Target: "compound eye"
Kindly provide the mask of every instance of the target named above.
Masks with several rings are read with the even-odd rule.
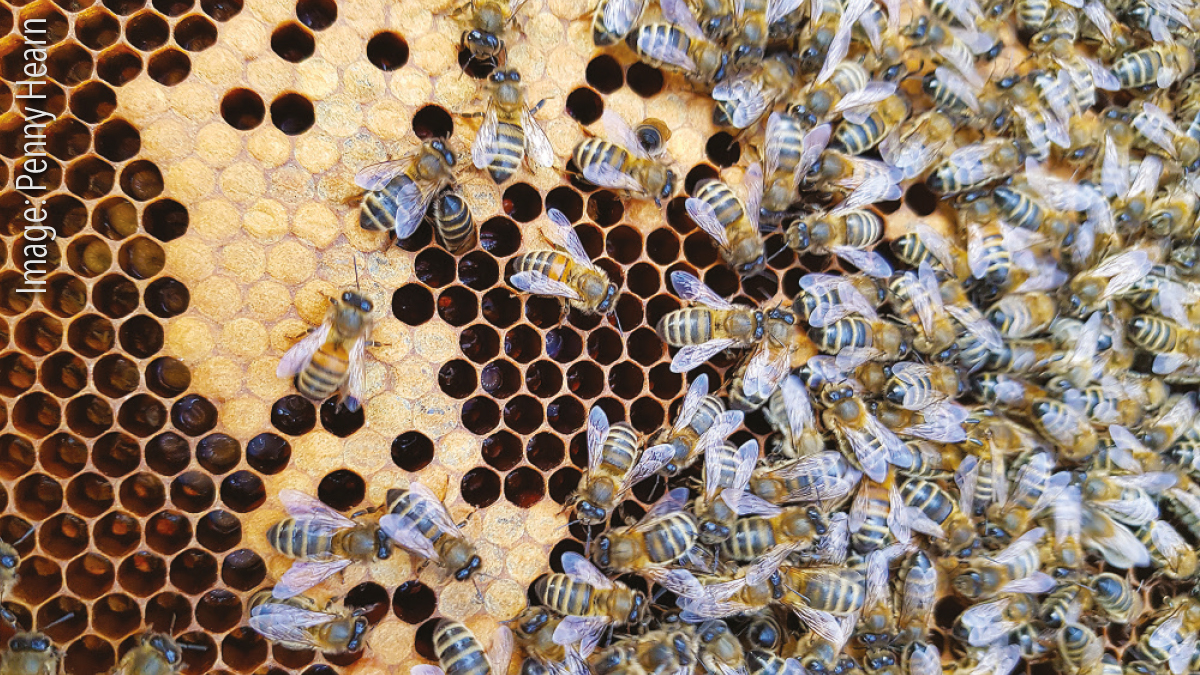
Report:
[[[38,637],[31,640],[30,645],[35,651],[46,651],[50,649],[51,645],[50,640],[44,637]]]
[[[341,299],[345,302],[351,302],[352,300],[352,295],[350,292],[346,292],[342,295]]]

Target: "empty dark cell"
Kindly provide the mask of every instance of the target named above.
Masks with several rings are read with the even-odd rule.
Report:
[[[872,206],[884,215],[890,215],[898,211],[903,202],[899,199],[892,200],[877,202]]]
[[[629,356],[644,366],[649,366],[663,357],[665,346],[653,329],[646,327],[641,327],[632,332],[628,345]]]
[[[785,270],[793,266],[795,259],[795,252],[785,244],[784,238],[781,234],[777,234],[766,237],[764,245],[768,265],[774,270]]]
[[[545,198],[546,210],[555,209],[561,212],[569,221],[574,222],[583,216],[583,201],[578,192],[568,187],[560,186],[549,191]]]
[[[474,251],[462,257],[458,263],[458,278],[461,283],[477,291],[485,291],[495,286],[499,278],[499,268],[494,258],[483,251]]]
[[[236,88],[227,92],[222,99],[220,109],[222,118],[232,127],[239,130],[252,130],[261,124],[265,116],[265,105],[261,97],[254,91],[244,88]]]
[[[535,398],[526,395],[522,395],[513,398],[505,404],[503,414],[505,425],[514,431],[521,434],[529,434],[536,430],[542,423],[545,413],[542,404]]]
[[[104,557],[93,553],[87,553],[69,562],[66,571],[66,580],[67,588],[73,593],[85,599],[94,599],[107,592],[111,589],[115,578],[115,570],[111,562]]]
[[[706,233],[698,231],[688,236],[684,242],[684,254],[689,263],[701,268],[711,265],[717,261],[717,250],[712,240]]]
[[[506,500],[521,508],[530,508],[542,499],[545,493],[545,483],[541,474],[536,470],[530,467],[520,467],[509,473],[504,479],[504,492]]]
[[[904,196],[904,202],[919,216],[927,216],[931,214],[936,210],[938,202],[937,196],[926,186],[924,182],[916,182],[907,189]]]
[[[12,270],[0,273],[0,313],[10,316],[26,312],[32,305],[32,298],[27,294],[18,292],[18,289],[24,286],[22,275]]]
[[[94,537],[98,550],[114,558],[125,554],[133,550],[141,542],[141,530],[138,521],[130,515],[119,512],[114,512],[106,515],[97,522],[94,529]]]
[[[666,400],[676,395],[681,391],[682,383],[682,376],[671,371],[669,364],[664,363],[654,366],[650,371],[648,375],[650,394],[662,400]]]
[[[457,359],[446,363],[439,369],[438,380],[439,388],[449,396],[460,399],[465,398],[473,393],[478,383],[474,366],[466,360]]]
[[[644,384],[644,375],[639,367],[631,363],[625,362],[616,365],[610,370],[608,378],[609,389],[616,395],[625,399],[631,399],[640,393]]]
[[[567,363],[577,358],[582,351],[582,340],[577,332],[568,327],[562,326],[547,331],[545,338],[545,354],[559,363]]]
[[[114,319],[121,318],[136,310],[140,299],[140,295],[136,286],[132,281],[122,275],[109,275],[100,280],[93,288],[92,302],[94,306],[104,314]]]
[[[630,88],[641,97],[648,98],[657,95],[662,89],[664,85],[664,77],[662,71],[640,62],[636,62],[628,67],[626,78]]]
[[[603,253],[604,243],[603,233],[599,228],[587,223],[582,223],[575,226],[576,233],[589,257],[593,259],[600,257]]]
[[[298,63],[312,56],[315,50],[315,39],[311,32],[303,26],[295,22],[289,22],[276,28],[271,37],[271,47],[274,52],[286,61]]]
[[[520,372],[515,365],[506,360],[498,360],[486,365],[480,372],[480,386],[487,393],[497,398],[506,398],[513,395],[519,390],[521,382]]]
[[[557,298],[546,296],[531,296],[527,297],[525,314],[530,323],[539,328],[548,328],[559,325],[562,320],[563,305]]]
[[[207,550],[215,552],[224,552],[239,544],[241,540],[241,524],[237,517],[229,512],[218,510],[205,515],[197,524],[195,534],[197,542]]]
[[[559,392],[563,383],[563,376],[559,367],[552,362],[543,360],[535,363],[528,368],[525,375],[526,390],[539,397],[549,397]]]
[[[619,297],[616,304],[615,313],[616,324],[626,330],[638,325],[642,322],[644,315],[642,303],[638,298],[628,294],[624,294]]]
[[[489,432],[500,422],[500,413],[498,405],[488,397],[478,396],[463,403],[461,414],[461,418],[464,425],[471,432],[481,436]]]
[[[626,275],[626,284],[629,289],[642,298],[649,298],[659,291],[661,287],[661,282],[657,271],[650,263],[640,262],[633,265]],[[676,254],[678,253],[678,241],[667,231],[670,238],[669,241],[673,244]],[[653,234],[647,242],[648,246],[652,244],[654,239]]]
[[[409,48],[404,38],[395,32],[386,31],[374,35],[367,43],[366,52],[368,60],[376,67],[384,71],[391,71],[401,68],[407,63],[409,56]]]
[[[244,470],[240,470],[229,475],[221,482],[220,493],[221,500],[234,511],[241,513],[246,513],[253,510],[262,504],[266,498],[265,488],[261,479],[254,473]]]
[[[201,8],[207,15],[218,21],[224,22],[229,20],[238,14],[241,10],[243,6],[242,0],[201,0]]]
[[[179,636],[175,639],[181,648],[182,664],[182,671],[190,673],[200,673],[210,671],[219,655],[214,639],[205,632],[193,631]]]
[[[124,321],[119,330],[118,335],[122,348],[132,356],[145,359],[155,355],[162,347],[164,338],[163,327],[150,316],[138,315]]]
[[[686,176],[684,185],[686,193],[691,196],[695,196],[697,189],[707,182],[714,180],[719,180],[720,176],[718,170],[710,164],[701,163],[692,168]]]
[[[482,297],[481,307],[483,316],[490,324],[499,328],[506,328],[516,322],[520,316],[521,303],[520,298],[507,288],[499,287],[491,290]]]
[[[208,435],[196,444],[196,458],[202,467],[214,474],[218,475],[226,473],[234,468],[241,461],[241,450],[240,443],[231,436],[221,433]]]
[[[38,453],[39,460],[43,468],[59,478],[67,478],[81,471],[87,463],[87,447],[81,439],[66,433],[60,433],[52,436],[41,443]]]
[[[414,472],[424,468],[432,461],[434,454],[434,447],[432,441],[425,435],[418,431],[409,431],[399,435],[391,444],[391,456],[394,464],[407,471]]]
[[[19,352],[11,352],[0,357],[0,394],[10,397],[18,396],[31,388],[37,380],[37,369],[32,359]],[[47,367],[43,364],[43,379],[49,378],[53,383],[58,379],[53,377],[53,372],[47,374]]]
[[[740,280],[736,273],[729,268],[723,265],[718,265],[711,268],[705,272],[702,278],[703,282],[707,285],[719,295],[723,297],[730,297],[738,293]]]
[[[280,644],[274,644],[272,647],[272,659],[283,668],[287,668],[297,670],[311,664],[315,657],[315,653],[312,649],[300,650],[294,650],[284,647]],[[268,675],[279,675],[285,672],[279,668],[270,668],[266,671]]]
[[[418,110],[414,116],[412,122],[414,132],[420,139],[425,140],[433,138],[449,138],[453,132],[453,121],[451,115],[442,107],[435,105],[428,105]]]
[[[415,283],[409,283],[397,290],[392,297],[392,313],[405,324],[413,326],[420,325],[428,321],[434,315],[434,300],[429,290],[422,285]]]
[[[181,514],[165,511],[154,515],[147,523],[145,534],[147,544],[152,550],[165,555],[171,555],[181,550],[191,542],[192,536],[192,530],[190,522]]]
[[[410,624],[417,624],[429,618],[437,608],[437,595],[431,588],[415,580],[406,582],[398,587],[393,596],[392,604],[394,614],[403,621]]]
[[[150,630],[171,634],[176,634],[192,623],[192,606],[185,597],[176,593],[167,592],[156,595],[147,602],[145,608],[145,625]]]
[[[526,223],[530,222],[537,218],[542,213],[542,202],[540,194],[536,189],[525,183],[516,183],[505,189],[502,198],[502,206],[506,215],[519,222]]]
[[[585,72],[586,81],[595,89],[604,94],[609,94],[618,89],[624,84],[624,74],[620,64],[611,56],[604,53],[593,58],[589,63]]]
[[[624,225],[611,230],[607,233],[605,250],[608,256],[623,264],[631,264],[640,257],[642,250],[642,240],[640,234],[631,227]]]
[[[164,18],[153,11],[146,10],[130,18],[125,25],[126,40],[135,48],[144,51],[151,51],[162,46],[167,42],[169,35],[168,24]]]
[[[266,575],[266,565],[260,556],[248,549],[239,549],[229,554],[223,559],[221,573],[222,581],[229,586],[238,590],[247,591],[261,584]]]
[[[21,582],[14,587],[13,592],[16,597],[26,601],[30,605],[37,605],[48,599],[62,587],[62,573],[58,564],[46,558],[39,556],[27,556],[22,559],[18,569],[18,576]]]
[[[76,675],[98,675],[109,671],[116,663],[116,657],[112,645],[107,641],[99,637],[91,635],[87,635],[77,640],[66,648],[63,660],[63,669]]]
[[[166,86],[173,86],[183,81],[190,73],[191,64],[190,59],[185,52],[172,48],[168,48],[156,53],[150,57],[147,68],[147,74],[155,81]]]
[[[198,15],[194,15],[185,18],[175,26],[175,42],[186,50],[194,52],[202,51],[215,44],[217,33],[215,25],[205,17]]]
[[[272,433],[262,433],[251,439],[246,445],[246,461],[255,470],[268,475],[276,474],[286,468],[290,460],[291,450],[290,444],[282,438]]]
[[[169,17],[174,17],[182,15],[191,9],[194,5],[194,0],[151,0],[153,7],[163,14]]]
[[[578,87],[567,96],[565,109],[567,114],[582,124],[589,125],[599,120],[604,110],[604,104],[602,99],[596,91],[588,87]]]
[[[147,442],[145,450],[145,458],[148,466],[157,473],[168,476],[173,475],[185,469],[190,462],[191,451],[186,439],[173,432],[164,432]]]
[[[525,325],[518,325],[506,332],[504,339],[504,349],[505,355],[521,363],[527,363],[538,357],[541,351],[541,337],[537,332]]]
[[[590,358],[604,365],[613,364],[623,353],[623,341],[618,333],[613,328],[603,327],[598,328],[588,335],[587,344],[587,352]]]
[[[779,281],[778,277],[774,271],[768,269],[761,274],[746,278],[741,280],[742,289],[744,294],[754,299],[765,301],[769,300],[775,296],[779,289]]]
[[[686,211],[686,196],[680,196],[671,199],[667,204],[665,211],[667,223],[676,232],[680,234],[686,234],[696,229],[696,226]],[[659,264],[669,264],[674,259],[664,261]]]
[[[395,245],[405,251],[412,252],[417,252],[425,250],[433,240],[433,230],[428,220],[422,220],[418,225],[417,229],[408,237],[404,239],[395,239]]]
[[[63,513],[52,517],[40,527],[38,537],[42,550],[60,560],[67,560],[82,552],[87,546],[89,540],[87,523],[76,515]]]
[[[386,590],[378,584],[371,582],[363,582],[353,588],[345,595],[344,603],[347,608],[366,617],[372,623],[377,623],[386,615],[390,601]]]
[[[584,422],[585,413],[583,404],[576,398],[569,396],[563,396],[556,399],[546,406],[546,413],[550,426],[561,434],[571,433],[581,428]]]
[[[122,170],[120,184],[124,193],[138,201],[147,201],[160,195],[164,187],[162,173],[154,163],[146,160],[140,160],[130,164]]]
[[[170,576],[172,584],[183,592],[194,595],[202,593],[213,585],[217,579],[218,569],[217,561],[211,554],[199,549],[189,549],[176,557],[172,562],[170,568]]]
[[[159,557],[144,551],[139,551],[124,560],[118,568],[118,581],[123,589],[141,597],[145,597],[153,594],[160,590],[165,584],[167,576],[167,567],[165,562]]]
[[[270,116],[273,124],[286,135],[299,135],[310,129],[316,119],[313,105],[307,98],[300,94],[293,92],[289,92],[280,95],[273,100],[270,106]]]
[[[639,431],[643,433],[651,433],[661,427],[664,421],[664,412],[662,404],[650,397],[643,397],[636,400],[630,407],[630,423]]]
[[[164,199],[153,202],[146,207],[143,213],[143,225],[148,233],[163,242],[171,241],[183,235],[186,231],[189,224],[189,218],[186,209],[180,203],[170,199]]]
[[[327,474],[319,483],[317,495],[322,502],[339,511],[347,511],[361,503],[365,495],[366,483],[360,475],[347,469],[340,469]]]
[[[542,471],[548,471],[561,464],[565,456],[565,446],[562,439],[551,433],[541,432],[532,437],[527,444],[526,455],[529,462]]]
[[[479,314],[479,308],[477,296],[468,289],[458,286],[453,286],[442,291],[439,295],[437,301],[437,307],[438,315],[447,323],[453,326],[462,326],[478,318]]]
[[[737,164],[741,156],[740,144],[728,132],[722,131],[710,137],[705,146],[707,159],[718,166],[727,168]]]
[[[64,117],[50,123],[46,130],[47,139],[46,146],[52,156],[67,162],[87,152],[91,145],[91,133],[82,123],[72,117]]]
[[[96,73],[100,79],[114,86],[123,86],[137,77],[140,73],[143,66],[141,56],[133,50],[123,45],[118,45],[101,53],[97,59]],[[78,88],[72,98],[73,105],[78,94]]]
[[[118,422],[122,428],[139,437],[145,438],[159,431],[167,421],[167,412],[164,405],[155,398],[145,394],[139,394],[129,399],[122,404],[118,412]]]
[[[337,672],[332,668],[323,664],[316,664],[303,671],[302,675],[337,675]],[[436,660],[436,655],[433,660]]]
[[[75,24],[75,35],[83,45],[95,51],[101,50],[115,43],[120,38],[120,25],[116,17],[101,7],[94,7],[76,17]]]
[[[626,417],[626,401],[612,396],[607,396],[596,401],[592,407],[598,407],[602,409],[610,422],[624,421]]]
[[[485,325],[477,324],[463,330],[459,337],[460,349],[467,358],[476,363],[486,362],[495,356],[499,350],[499,336],[495,330]]]
[[[76,599],[64,597],[58,597],[38,609],[35,626],[56,642],[65,643],[79,636],[88,627],[88,608]]]
[[[115,478],[127,475],[137,469],[141,461],[141,450],[136,439],[126,434],[115,431],[107,434],[97,440],[92,450],[92,461],[94,466],[107,476]]]
[[[95,148],[100,155],[113,162],[125,161],[137,155],[140,150],[140,136],[137,130],[127,121],[120,119],[114,119],[106,122],[95,131]]]
[[[477,467],[467,472],[463,477],[460,488],[462,496],[466,502],[477,508],[483,508],[491,505],[499,498],[501,490],[501,481],[498,475],[490,469],[485,467]]]
[[[479,239],[481,248],[494,256],[499,257],[510,255],[516,251],[522,241],[519,228],[511,219],[497,215],[483,223],[480,227]]]
[[[66,492],[67,502],[73,512],[89,517],[95,517],[107,510],[115,501],[113,488],[110,482],[98,474],[89,472],[79,475],[68,484]]]
[[[40,392],[32,392],[23,396],[13,405],[11,417],[12,425],[19,431],[36,438],[42,438],[57,430],[61,421],[62,413],[57,403],[49,396]]]
[[[337,3],[333,0],[298,0],[296,10],[297,16],[305,26],[318,31],[326,29],[334,23],[337,17]]]
[[[2,434],[0,438],[0,475],[9,480],[14,480],[23,476],[33,468],[36,456],[33,445],[28,440],[12,434]]]
[[[115,170],[111,165],[96,157],[89,156],[72,163],[66,173],[66,186],[73,193],[84,199],[97,199],[106,195],[111,191],[115,181]]]
[[[342,404],[337,395],[323,402],[320,409],[320,418],[322,425],[326,430],[335,435],[343,438],[349,436],[362,427],[365,422],[365,410],[360,406],[355,410],[350,410],[347,406]]]
[[[195,612],[196,620],[204,629],[216,633],[225,632],[237,625],[242,616],[242,604],[236,595],[224,589],[214,589],[204,594],[197,603]]]
[[[147,366],[146,377],[147,386],[155,393],[168,398],[172,398],[184,392],[190,386],[191,378],[190,370],[180,361],[171,357],[158,357]]]
[[[161,479],[152,474],[143,472],[135,474],[122,481],[118,493],[122,506],[126,509],[140,516],[146,516],[160,509],[165,503],[166,498],[164,485]]]
[[[52,79],[66,87],[72,87],[87,81],[92,75],[94,63],[91,56],[84,48],[77,44],[68,43],[57,46],[51,49],[46,60],[47,72]]]
[[[204,511],[212,505],[215,500],[216,492],[215,484],[211,477],[200,471],[187,471],[176,477],[171,484],[170,493],[172,503],[180,509],[193,513]]]
[[[517,436],[506,430],[501,430],[483,440],[481,447],[481,455],[486,463],[499,471],[507,471],[515,467],[521,461],[521,441]]]
[[[589,361],[581,361],[574,364],[568,369],[566,378],[569,391],[579,397],[584,398],[594,398],[602,391],[604,383],[604,376],[600,367]]]

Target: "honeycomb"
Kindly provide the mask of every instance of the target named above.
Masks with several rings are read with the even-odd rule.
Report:
[[[143,630],[170,632],[184,645],[185,673],[375,673],[433,655],[430,637],[436,617],[458,618],[482,636],[523,608],[529,583],[547,570],[550,551],[583,550],[586,528],[568,525],[562,507],[585,465],[584,420],[592,404],[648,434],[663,425],[684,388],[652,326],[679,303],[666,282],[671,270],[692,270],[719,293],[758,302],[793,296],[803,273],[837,265],[827,257],[794,257],[778,233],[767,240],[774,271],[743,281],[719,262],[711,240],[685,217],[682,195],[661,209],[569,181],[561,171],[572,147],[607,108],[632,121],[656,116],[673,129],[668,149],[691,187],[735,165],[748,148],[710,126],[710,101],[626,54],[598,53],[591,43],[588,0],[529,0],[518,17],[506,58],[525,78],[529,100],[550,99],[538,116],[560,159],[556,170],[519,174],[504,187],[461,165],[463,189],[481,231],[477,247],[455,257],[435,245],[428,224],[399,246],[359,227],[353,176],[363,166],[406,154],[422,139],[452,133],[452,147],[463,156],[478,123],[461,115],[484,109],[480,67],[468,68],[448,0],[114,0],[4,1],[0,18],[0,347],[0,539],[18,544],[21,582],[5,603],[25,626],[42,627],[63,648],[70,675],[106,673]],[[377,622],[364,654],[336,657],[274,647],[244,626],[246,597],[291,564],[268,547],[263,533],[283,512],[275,496],[283,487],[303,490],[344,511],[379,504],[387,490],[417,479],[439,491],[479,546],[487,578],[480,586],[446,583],[435,568],[419,569],[404,555],[351,569],[329,588]],[[273,373],[281,355],[306,328],[321,322],[329,294],[357,283],[377,307],[365,409],[354,413],[304,399]],[[20,295],[24,196],[15,190],[22,150],[22,103],[6,83],[23,79],[20,25],[45,18],[50,40],[47,83],[37,89],[52,114],[44,204],[57,234],[45,295]],[[530,224],[555,207],[575,223],[586,250],[623,285],[612,320],[565,313],[556,300],[515,294],[501,279],[514,255],[541,246]],[[639,516],[662,487],[640,491],[614,517]],[[918,188],[908,195],[922,217],[934,210],[933,195]],[[893,202],[889,227],[898,228],[912,212]],[[760,415],[750,415],[744,435],[769,432]],[[716,376],[733,362],[719,359],[699,370]]]

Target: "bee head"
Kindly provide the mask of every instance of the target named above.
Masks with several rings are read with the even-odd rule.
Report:
[[[585,499],[580,501],[576,506],[576,510],[580,521],[586,525],[594,525],[602,523],[607,517],[607,510]]]
[[[0,567],[7,569],[15,569],[19,563],[17,556],[12,554],[0,555]]]
[[[528,636],[536,634],[550,619],[549,613],[543,608],[529,607],[522,614],[518,623],[518,630],[524,635]]]
[[[815,532],[818,536],[822,536],[826,534],[828,530],[828,520],[823,512],[815,506],[810,506],[806,511],[806,515]]]
[[[775,651],[782,642],[780,625],[772,618],[764,617],[754,621],[746,628],[745,639],[753,648],[765,651]]]
[[[459,569],[453,574],[456,581],[466,581],[481,567],[481,559],[477,554],[471,556],[466,565]]]
[[[541,664],[533,658],[529,657],[524,660],[520,671],[521,675],[548,675],[547,669]]]
[[[705,519],[700,523],[699,532],[700,539],[703,543],[712,544],[718,543],[727,539],[730,535],[730,528],[723,523],[712,519]]]
[[[165,658],[168,663],[173,665],[179,663],[182,657],[180,648],[176,642],[168,636],[160,634],[154,634],[145,639],[144,644],[158,651]]]
[[[751,44],[740,44],[733,51],[732,60],[735,65],[744,66],[761,62],[764,56],[764,52],[761,47]]]
[[[466,43],[472,46],[473,52],[476,56],[493,57],[499,53],[503,47],[502,40],[496,35],[490,32],[478,29],[474,29],[469,32],[465,38]]]
[[[18,633],[11,638],[9,642],[9,649],[14,652],[19,651],[48,652],[52,649],[52,642],[48,637],[41,633]]]
[[[979,597],[983,591],[983,584],[979,571],[970,568],[969,570],[957,576],[953,581],[953,585],[956,591],[961,595],[969,599],[974,599]]]
[[[343,293],[341,298],[342,302],[365,313],[370,313],[373,309],[373,302],[355,292],[348,291]]]
[[[816,127],[819,121],[818,115],[811,109],[811,102],[806,102],[793,105],[788,112],[797,119],[803,128],[808,129]],[[814,92],[813,96],[818,95]]]
[[[799,251],[805,251],[811,246],[812,242],[809,225],[805,220],[797,219],[786,229],[785,236],[789,246]]]
[[[455,166],[457,162],[455,155],[449,148],[446,141],[437,137],[430,142],[430,148],[441,155],[443,160],[451,167]]]
[[[607,314],[613,307],[618,290],[615,284],[610,283],[607,287],[604,299],[601,302],[597,307],[597,310],[601,313]]]
[[[359,652],[363,647],[363,641],[370,627],[370,625],[366,617],[359,616],[353,622],[351,634],[346,646],[347,651],[352,652]]]
[[[612,542],[609,535],[603,535],[597,541],[596,550],[593,557],[598,565],[602,567],[607,567],[611,564]]]

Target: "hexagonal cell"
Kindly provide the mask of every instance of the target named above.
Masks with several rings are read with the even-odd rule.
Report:
[[[366,52],[369,61],[377,68],[386,72],[401,68],[407,63],[409,56],[409,47],[402,35],[392,31],[386,31],[375,34],[367,43]]]
[[[164,587],[167,579],[167,563],[161,558],[146,551],[138,551],[123,560],[119,566],[117,574],[118,582],[123,589],[140,597],[148,597],[156,593]]]
[[[194,513],[204,511],[214,503],[216,496],[216,487],[211,477],[201,471],[186,471],[175,478],[172,482],[170,488],[171,502],[177,507],[187,512]]]
[[[154,81],[166,86],[173,86],[183,81],[190,74],[191,64],[190,59],[185,52],[174,48],[168,48],[157,52],[150,57],[147,66],[147,73]]]
[[[166,500],[166,492],[162,480],[153,474],[145,472],[139,472],[123,480],[118,491],[119,498],[122,506],[131,512],[140,516],[147,516],[163,507]]]
[[[228,512],[218,510],[206,514],[196,525],[196,540],[207,550],[215,552],[223,552],[231,549],[240,543],[242,533],[241,524],[236,516]]]
[[[566,100],[565,113],[583,125],[589,125],[599,120],[603,113],[604,109],[603,99],[596,91],[589,87],[579,87],[569,93]]]
[[[464,500],[477,508],[483,508],[492,504],[499,498],[501,491],[501,479],[494,471],[485,467],[477,467],[467,472],[462,478],[460,490]]]
[[[59,433],[48,438],[40,444],[38,451],[38,458],[42,467],[56,477],[62,479],[69,478],[83,469],[86,465],[88,454],[87,446],[79,438],[67,433]]]
[[[236,88],[228,91],[222,99],[220,110],[222,118],[233,128],[244,131],[253,129],[260,125],[265,117],[266,111],[265,105],[261,97],[254,91],[244,88]]]
[[[153,281],[147,286],[143,300],[147,309],[153,314],[161,318],[170,318],[183,313],[190,304],[190,293],[184,284],[175,279],[168,277],[163,277]]]
[[[85,284],[77,276],[66,274],[58,274],[50,277],[47,281],[44,303],[48,309],[58,316],[65,318],[73,316],[84,310],[87,304],[87,293]]]
[[[151,517],[146,523],[145,540],[150,549],[164,555],[171,555],[181,550],[191,542],[193,534],[191,524],[186,517],[181,514],[168,511],[162,511]]]
[[[173,432],[165,432],[156,436],[147,442],[145,449],[145,457],[147,464],[152,470],[161,475],[170,476],[178,473],[187,467],[191,459],[191,448],[183,437]]]
[[[103,81],[114,86],[123,86],[133,80],[141,73],[143,66],[141,54],[128,47],[123,45],[117,45],[106,50],[97,57],[96,74]],[[78,96],[78,89],[73,96],[73,99]]]
[[[75,20],[75,36],[87,47],[95,51],[99,51],[112,45],[120,38],[120,25],[117,19],[113,14],[101,7],[92,7],[77,16]]]
[[[454,125],[451,115],[442,107],[435,105],[426,105],[415,113],[412,119],[412,125],[415,135],[422,140],[427,140],[433,138],[450,138],[453,134]]]
[[[97,631],[111,639],[118,640],[127,636],[137,631],[141,624],[142,618],[141,609],[137,602],[128,595],[120,594],[105,596],[94,605],[94,621]]]
[[[348,469],[340,469],[332,472],[323,477],[318,486],[317,494],[319,499],[333,508],[340,511],[347,511],[360,504],[365,497],[366,483],[360,475]]]
[[[0,394],[10,397],[15,397],[29,390],[36,382],[37,369],[32,359],[26,355],[18,352],[11,352],[0,356]]]
[[[195,612],[197,622],[206,630],[216,633],[226,632],[238,624],[242,617],[242,603],[235,594],[223,589],[214,589],[204,594],[197,603]]]
[[[0,475],[8,480],[15,480],[27,474],[33,467],[36,457],[32,443],[22,437],[12,434],[2,434],[0,438]]]
[[[115,170],[110,164],[95,156],[90,156],[72,163],[66,173],[66,186],[73,193],[83,199],[97,199],[106,195],[112,190],[115,180]]]
[[[63,661],[64,669],[74,674],[83,675],[97,675],[108,672],[116,663],[116,656],[111,643],[92,635],[85,635],[66,648]]]
[[[465,398],[474,392],[478,382],[475,367],[465,360],[453,360],[445,364],[439,369],[438,380],[439,388],[445,393],[455,398]]]
[[[49,396],[40,392],[30,392],[19,398],[13,406],[11,416],[11,422],[17,430],[35,438],[43,438],[59,428],[61,420],[61,410],[58,404]]]
[[[217,433],[207,436],[197,443],[195,452],[196,458],[202,467],[215,475],[220,475],[228,472],[238,465],[241,459],[241,446],[236,439],[226,434]]]
[[[240,12],[243,6],[242,0],[201,0],[201,6],[203,11],[208,15],[214,19],[222,22],[230,20]]]
[[[71,399],[68,403],[66,409],[66,418],[67,426],[75,433],[90,438],[98,436],[113,426],[113,413],[111,404],[99,396],[88,394]]]
[[[407,471],[414,472],[421,470],[432,461],[434,454],[434,447],[432,441],[419,431],[410,431],[401,434],[394,440],[391,446],[391,456],[394,464]]]
[[[65,575],[67,587],[70,591],[86,599],[94,599],[111,590],[115,577],[115,570],[111,562],[105,557],[92,553],[87,553],[69,562]],[[101,526],[97,524],[97,531]]]
[[[73,320],[69,328],[67,338],[68,344],[71,349],[85,357],[97,357],[112,348],[117,334],[108,318],[93,314],[88,314]]]
[[[101,475],[89,472],[78,475],[68,483],[66,491],[67,502],[72,511],[87,517],[95,517],[108,510],[115,501],[115,493],[111,483]],[[95,535],[97,543],[102,544],[99,529]]]
[[[264,433],[256,436],[249,441],[246,448],[246,459],[248,464],[257,471],[269,475],[282,471],[289,464],[291,453],[291,446],[287,441],[278,436],[268,433]]]
[[[69,161],[84,154],[90,149],[92,140],[91,133],[80,121],[71,117],[64,117],[53,121],[46,129],[47,141],[46,146],[52,156],[64,161]]]
[[[210,47],[216,42],[217,32],[215,25],[206,17],[199,15],[193,15],[183,18],[175,27],[174,32],[175,42],[185,50],[193,52],[200,52]]]
[[[220,488],[220,497],[223,503],[234,511],[241,513],[249,512],[260,506],[266,499],[266,493],[264,485],[260,477],[250,471],[240,470],[225,477],[222,481]]]
[[[289,92],[280,95],[273,100],[270,106],[270,114],[272,122],[283,133],[292,136],[302,134],[312,126],[315,120],[315,114],[312,102],[302,95],[294,92]]]

